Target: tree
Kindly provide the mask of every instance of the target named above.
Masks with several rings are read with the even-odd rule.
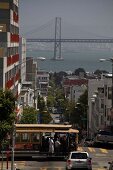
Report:
[[[77,103],[81,103],[82,106],[87,107],[88,103],[88,90],[85,90],[85,91],[79,98],[77,102]]]
[[[64,116],[65,114],[65,120],[69,122],[74,125],[77,125],[82,128],[82,127],[86,128],[87,124],[86,125],[87,116],[88,100],[88,94],[87,89],[79,98],[77,102],[78,103],[72,102],[68,102],[67,105],[66,110]]]
[[[10,134],[11,130],[13,127],[13,123],[16,117],[15,114],[14,109],[15,111],[15,105],[16,99],[13,94],[10,90],[2,90],[1,88],[0,93],[0,143],[1,143],[7,139],[7,135]]]
[[[86,128],[87,126],[87,116],[88,102],[88,91],[86,90],[79,98],[77,104],[76,102],[76,107],[80,117],[80,121],[79,122],[80,126]]]
[[[36,124],[37,122],[38,112],[35,108],[31,107],[27,107],[25,108],[24,108],[20,123],[25,124]]]
[[[53,107],[55,102],[55,99],[53,95],[48,95],[47,100],[47,107]]]
[[[45,109],[45,103],[44,98],[39,95],[38,98],[38,108],[41,112],[42,111]]]
[[[55,72],[54,75],[54,80],[55,84],[57,87],[61,87],[62,85],[63,76],[64,77],[68,76],[67,75],[67,73],[62,71],[58,73]]]
[[[101,74],[104,73],[109,73],[105,70],[100,70],[98,69],[93,73],[99,77],[101,77]]]
[[[38,121],[41,123],[46,123],[44,124],[49,123],[50,123],[50,122],[52,119],[50,114],[47,110],[47,108],[45,104],[44,98],[40,96],[38,96],[38,110],[39,108],[38,115],[39,113],[38,117]],[[40,120],[39,121],[39,119],[40,119]]]
[[[75,110],[75,102],[70,102],[68,101],[66,105],[66,108],[64,113],[65,121],[69,121],[68,122],[72,123],[74,110]],[[75,118],[75,115],[74,116]]]
[[[86,77],[86,73],[84,69],[83,68],[79,68],[75,70],[73,74],[77,76],[81,75],[79,74],[82,73],[84,74],[84,77]]]
[[[41,123],[47,124],[51,122],[52,120],[52,118],[49,112],[45,110],[41,112]]]

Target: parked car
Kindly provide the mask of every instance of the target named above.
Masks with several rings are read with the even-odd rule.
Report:
[[[85,138],[84,142],[84,146],[93,146],[94,142],[94,140],[89,138]]]
[[[85,169],[92,170],[92,164],[91,159],[88,153],[88,152],[75,151],[71,151],[73,152],[70,152],[66,162],[66,170],[79,169]]]
[[[97,134],[95,138],[95,143],[113,143],[113,133],[110,131],[100,130]]]

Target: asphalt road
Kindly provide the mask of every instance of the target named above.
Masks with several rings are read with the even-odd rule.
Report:
[[[109,161],[113,160],[113,151],[111,148],[110,150],[108,149],[99,148],[85,147],[79,147],[78,149],[82,151],[87,151],[90,155],[92,159],[92,162],[93,170],[105,170],[105,166],[107,167],[106,169],[108,169],[108,163]],[[24,161],[15,161],[15,162],[17,166],[17,168],[21,169],[22,170],[65,170],[65,168],[66,162],[64,161],[52,161],[50,160],[48,161],[44,159],[43,161],[43,158],[40,162],[39,160],[35,158],[33,162],[33,158],[31,162],[31,160],[26,161],[22,160]],[[4,161],[4,169],[6,169],[6,161]],[[9,166],[8,169],[10,169],[10,161],[8,165]]]

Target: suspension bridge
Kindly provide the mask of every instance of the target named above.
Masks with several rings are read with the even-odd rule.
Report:
[[[55,60],[63,60],[61,53],[61,43],[67,43],[65,42],[72,43],[113,43],[113,38],[61,38],[61,17],[56,17],[55,19],[54,34],[54,38],[27,38],[27,42],[39,42],[54,43],[54,55],[52,59]]]

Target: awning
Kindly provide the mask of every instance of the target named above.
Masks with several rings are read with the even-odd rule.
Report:
[[[68,131],[70,133],[79,133],[79,130],[70,128]]]
[[[35,132],[33,133],[38,132],[49,132],[53,133],[52,132],[71,133],[78,133],[80,132],[76,129],[72,129],[72,125],[56,124],[15,124],[16,132],[21,133],[31,133]]]
[[[47,132],[54,133],[52,132],[56,133],[54,132],[61,133],[79,133],[79,131],[75,129],[64,130],[60,129],[62,130],[54,129],[39,129],[35,130],[37,129],[33,130],[34,129],[30,130],[25,130],[27,129],[23,130],[16,130],[17,133],[40,133],[41,131],[41,133],[45,132],[46,133]]]

